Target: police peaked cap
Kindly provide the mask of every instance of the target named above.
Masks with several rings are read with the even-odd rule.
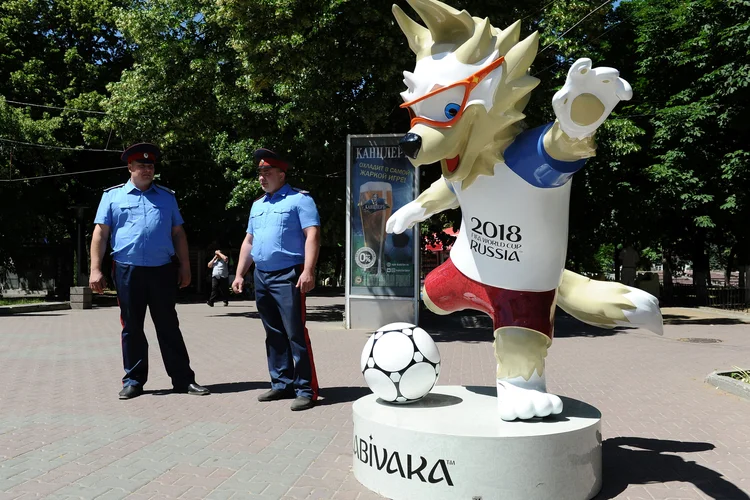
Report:
[[[148,143],[140,143],[131,146],[124,151],[121,156],[121,160],[127,163],[135,161],[146,163],[153,164],[160,155],[161,154],[159,149],[156,145]]]
[[[258,168],[265,168],[276,167],[285,172],[293,165],[276,153],[268,149],[261,148],[254,151],[254,161],[258,162]]]

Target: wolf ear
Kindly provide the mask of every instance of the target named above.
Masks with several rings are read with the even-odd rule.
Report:
[[[470,64],[474,64],[490,55],[494,51],[493,42],[492,27],[488,18],[486,18],[478,23],[472,37],[459,47],[455,53],[457,59],[462,62]]]
[[[504,30],[495,29],[493,34],[497,37],[497,41],[496,48],[502,56],[507,54],[513,46],[517,44],[520,38],[521,26],[521,21],[518,20]]]
[[[394,4],[392,8],[393,15],[402,31],[407,37],[410,49],[417,55],[423,50],[429,47],[432,41],[429,30],[420,25],[407,16],[404,12],[398,5]]]
[[[474,20],[468,12],[464,11],[459,11],[443,3],[436,0],[407,0],[411,7],[416,11],[427,27],[435,44],[446,43],[461,45],[473,35],[475,27]]]
[[[538,31],[534,33],[511,48],[505,56],[505,63],[508,70],[506,81],[510,82],[524,76],[533,62],[537,54],[539,36]]]

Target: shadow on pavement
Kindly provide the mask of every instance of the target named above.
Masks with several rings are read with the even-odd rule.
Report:
[[[713,499],[750,500],[749,496],[738,487],[724,478],[720,473],[679,456],[665,453],[687,453],[707,451],[715,448],[714,444],[698,442],[687,442],[631,437],[618,437],[605,440],[602,445],[603,451],[603,488],[593,500],[603,500],[615,498],[632,484],[638,485],[676,481],[691,483],[706,495]]]
[[[345,305],[337,304],[317,306],[308,306],[306,310],[306,320],[312,322],[343,322]],[[211,317],[244,317],[254,319],[260,319],[260,314],[256,311],[250,311],[248,312],[229,312],[211,315]]]
[[[494,341],[492,320],[484,313],[472,311],[462,311],[443,316],[437,315],[428,310],[421,310],[420,315],[420,326],[428,332],[436,342],[490,342]],[[555,331],[554,336],[558,338],[577,337],[605,337],[627,333],[626,328],[605,329],[594,327],[581,322],[569,315],[558,309],[555,318]]]
[[[306,315],[306,321],[323,322],[344,322],[344,316],[345,306],[342,304],[331,304],[333,305],[315,306],[307,306]]]
[[[213,393],[219,394],[245,392],[260,389],[270,389],[270,382],[266,381],[261,382],[255,381],[250,382],[246,381],[247,382],[236,382],[213,384],[204,386],[207,388]]]
[[[595,327],[584,323],[578,320],[559,309],[556,314],[554,338],[585,337],[608,337],[620,334],[627,334],[628,328],[621,328],[607,329]]]
[[[473,311],[460,311],[443,317],[423,308],[420,312],[419,326],[429,333],[435,342],[493,342],[493,336],[492,320],[486,314]]]
[[[663,317],[665,325],[740,325],[747,324],[747,322],[740,319],[724,317],[706,318],[697,318],[683,315],[665,314]]]
[[[371,390],[365,387],[324,387],[320,389],[319,394],[320,399],[318,400],[317,405],[320,406],[353,402],[362,397],[371,393]]]
[[[37,317],[44,316],[48,317],[57,316],[64,316],[60,313],[51,313],[40,311],[38,312],[28,312],[22,313],[4,314],[0,313],[0,316],[5,317],[23,317],[30,316]]]

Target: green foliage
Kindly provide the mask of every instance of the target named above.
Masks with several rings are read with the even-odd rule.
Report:
[[[73,145],[104,150],[106,142],[85,141],[82,131],[85,119],[82,113],[52,108],[99,108],[99,101],[105,96],[107,82],[118,80],[121,70],[130,63],[130,49],[115,27],[113,8],[124,3],[118,0],[6,0],[0,4],[0,178],[8,180],[92,169],[104,163],[111,167],[112,154],[79,152],[28,146],[20,143],[44,144],[61,147]],[[70,206],[74,204],[94,204],[102,189],[92,190],[86,177],[63,177],[42,181],[5,182],[0,185],[0,267],[12,264],[20,273],[29,268],[39,269],[40,261],[56,249],[70,247],[70,234],[74,227]],[[32,107],[7,101],[39,104],[53,107]]]
[[[412,70],[415,60],[391,14],[390,3],[330,0],[7,0],[0,4],[0,93],[5,99],[70,109],[21,106],[0,99],[0,139],[40,144],[117,150],[143,139],[160,144],[164,153],[159,180],[177,191],[191,241],[209,246],[213,241],[237,247],[243,237],[250,203],[261,193],[251,159],[253,149],[264,146],[286,155],[294,164],[289,183],[312,191],[322,215],[325,267],[332,273],[339,267],[345,229],[346,135],[407,131],[409,115],[398,108],[403,70]],[[598,153],[575,178],[571,198],[569,268],[594,274],[610,272],[614,245],[631,241],[665,255],[686,257],[708,265],[707,251],[712,248],[731,262],[750,262],[750,238],[743,224],[750,214],[750,151],[747,147],[750,73],[750,2],[737,0],[623,0],[616,9],[597,0],[454,0],[449,3],[503,28],[521,18],[523,37],[539,30],[541,51],[530,71],[541,80],[527,107],[527,124],[532,127],[553,120],[551,100],[575,58],[590,57],[596,65],[615,66],[634,87],[634,101],[622,103],[597,134]],[[0,216],[0,264],[22,263],[30,248],[69,244],[74,221],[68,207],[80,204],[95,208],[103,188],[126,179],[124,170],[0,185],[0,211],[14,217]],[[0,178],[32,177],[120,165],[117,153],[44,149],[0,141]],[[459,224],[458,211],[433,218],[422,230],[429,235]],[[437,178],[440,169],[428,166],[420,170],[423,189]],[[105,114],[76,112],[71,109],[96,110]],[[397,3],[413,15],[405,0]]]
[[[750,384],[750,370],[744,370],[734,365],[735,372],[732,373],[731,376],[733,379],[738,380],[745,383]]]
[[[748,55],[750,44],[747,2],[704,0],[635,0],[622,4],[619,11],[626,26],[624,50],[637,54],[634,104],[630,105],[631,112],[643,115],[643,126],[648,131],[642,142],[644,154],[641,159],[653,191],[642,197],[652,226],[648,240],[678,254],[692,256],[697,262],[712,244],[721,247],[742,246],[742,261],[748,263],[747,238],[742,221],[750,209],[748,197],[748,153],[747,144],[748,82],[750,78]]]

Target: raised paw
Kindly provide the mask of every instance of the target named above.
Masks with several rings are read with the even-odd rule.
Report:
[[[556,116],[562,130],[569,136],[576,139],[580,139],[592,135],[609,115],[617,103],[621,100],[630,100],[633,94],[632,89],[627,81],[619,77],[618,70],[608,67],[592,68],[592,61],[586,57],[576,61],[569,70],[565,84],[553,97],[552,102]]]
[[[537,390],[517,387],[508,382],[498,380],[497,384],[498,396],[498,411],[501,419],[507,421],[512,421],[518,419],[524,420],[536,417],[545,417],[554,414],[558,414],[562,412],[563,404],[561,400],[558,396]]]

